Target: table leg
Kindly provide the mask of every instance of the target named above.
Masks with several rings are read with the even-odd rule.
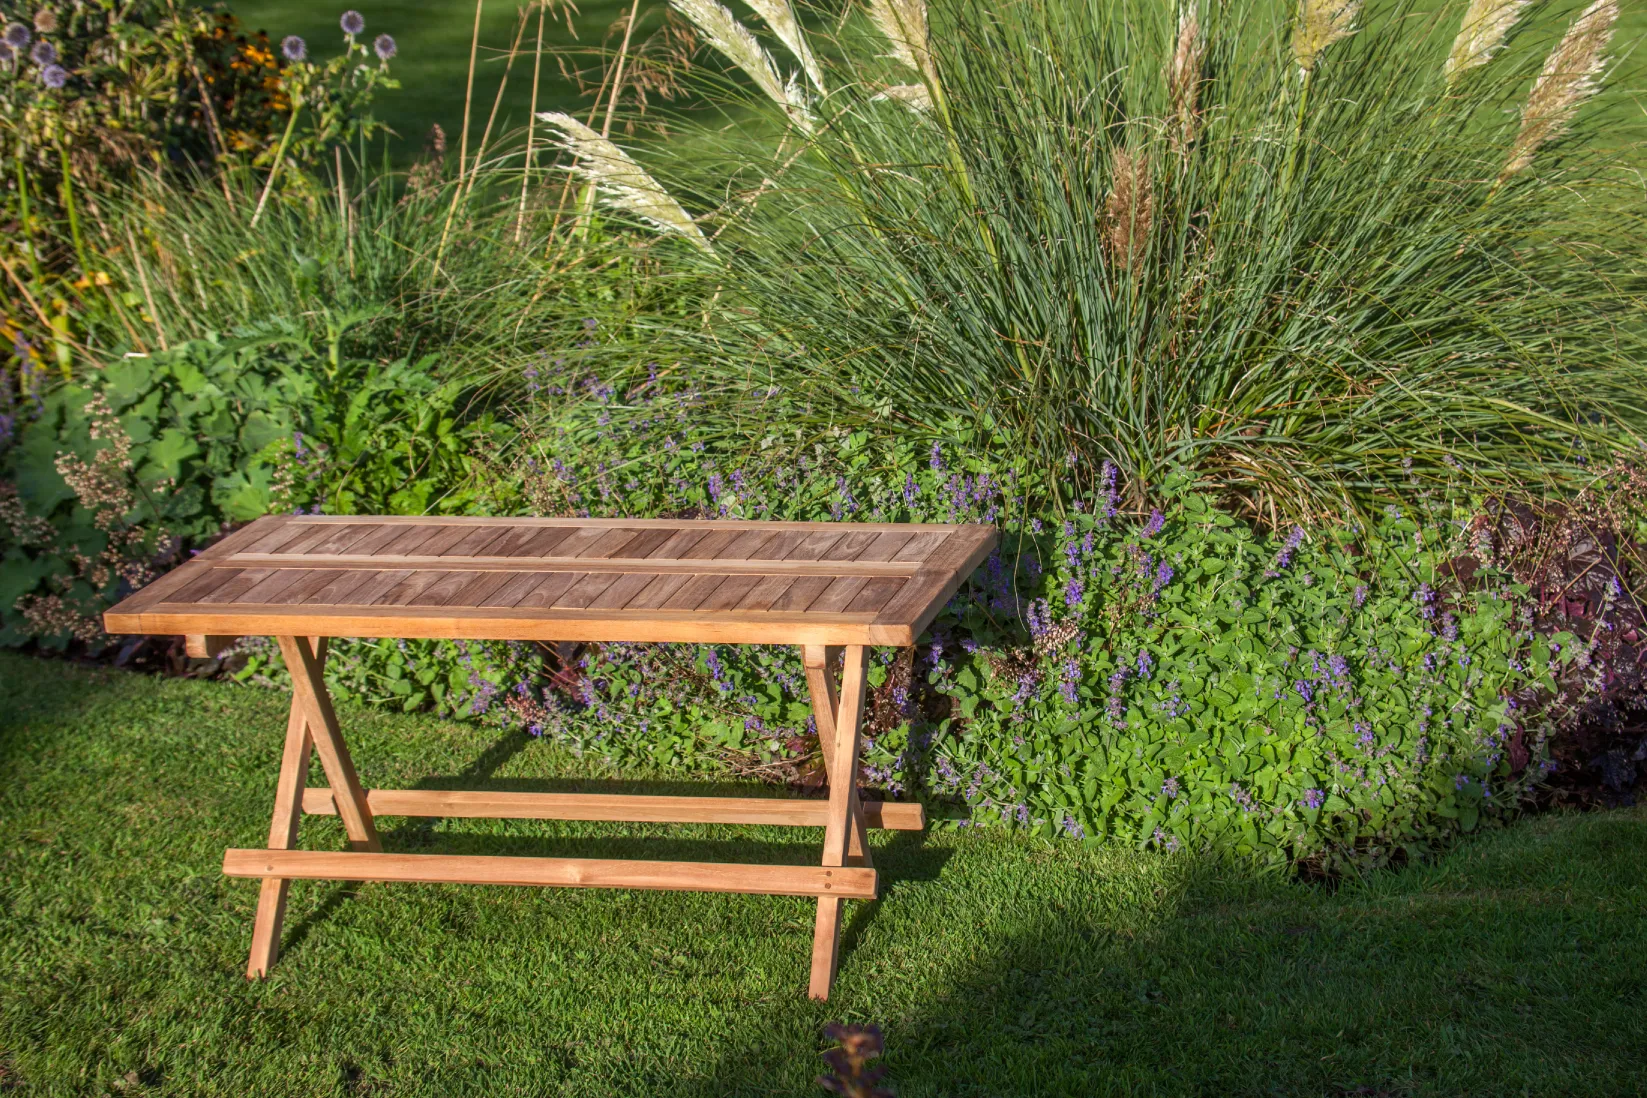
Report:
[[[321,667],[307,637],[285,636],[278,641],[293,681],[294,698],[307,722],[310,736],[328,779],[333,798],[353,849],[378,852],[381,846],[367,798],[342,737],[322,676]]]
[[[845,865],[855,839],[867,856],[867,849],[861,838],[862,811],[856,794],[860,731],[865,698],[868,649],[854,644],[844,649],[843,674],[839,698],[832,708],[832,747],[828,753],[829,800],[822,865],[831,868]],[[808,996],[815,999],[827,999],[835,976],[838,957],[840,921],[844,900],[826,895],[818,900]],[[809,648],[806,661],[811,682],[814,662]],[[821,743],[824,723],[818,714]],[[828,676],[823,674],[827,696]]]
[[[836,718],[839,702],[834,676],[844,650],[838,646],[804,646],[803,656],[818,738],[826,775],[831,775],[835,748]],[[849,841],[846,864],[872,867],[873,863],[867,840],[867,829],[855,779],[851,793],[853,826]]]
[[[302,708],[294,692],[290,711],[268,842],[269,849],[286,850],[296,847],[302,811],[302,793],[306,783],[312,740]],[[290,886],[290,879],[269,877],[262,879],[254,923],[252,943],[246,974],[249,980],[266,976],[278,956],[280,935]],[[311,642],[318,664],[323,667],[326,653],[325,638],[312,638]]]

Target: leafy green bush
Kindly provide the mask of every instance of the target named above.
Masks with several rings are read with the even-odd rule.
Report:
[[[1123,515],[1115,468],[1099,470],[1099,492],[1057,514],[1031,460],[1005,465],[979,453],[843,431],[796,439],[783,397],[772,397],[768,428],[744,448],[727,446],[698,413],[703,395],[647,378],[624,394],[595,382],[544,395],[546,420],[523,452],[519,490],[545,513],[654,514],[886,521],[999,522],[1005,544],[936,620],[914,658],[883,650],[872,661],[865,776],[889,796],[919,796],[967,826],[1006,823],[1055,835],[1211,850],[1273,864],[1303,861],[1338,870],[1426,852],[1456,832],[1516,812],[1546,773],[1550,741],[1602,687],[1588,667],[1618,621],[1612,597],[1580,636],[1550,617],[1534,622],[1534,601],[1507,564],[1508,549],[1456,492],[1385,510],[1370,528],[1346,520],[1266,535],[1217,508],[1181,477],[1155,489],[1158,511]],[[818,778],[803,675],[794,652],[733,647],[597,645],[556,684],[519,682],[506,689],[515,720],[620,764],[637,760],[697,768],[719,766],[801,782]]]
[[[0,612],[6,622],[0,641],[14,644],[30,637],[61,643],[70,635],[97,643],[96,612],[189,547],[200,545],[227,525],[277,511],[460,513],[481,507],[483,486],[477,474],[500,437],[491,415],[467,411],[464,384],[439,380],[433,360],[374,362],[348,358],[340,351],[349,318],[332,318],[330,344],[317,347],[299,330],[233,340],[205,339],[151,355],[131,355],[78,383],[50,389],[25,411],[0,475],[10,487]],[[12,610],[28,595],[37,611],[20,619]]]

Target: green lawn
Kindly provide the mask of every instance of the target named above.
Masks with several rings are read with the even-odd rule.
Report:
[[[231,0],[229,7],[250,30],[265,30],[276,43],[290,33],[304,37],[313,58],[324,59],[341,51],[342,37],[338,19],[351,6],[365,17],[367,42],[385,31],[395,38],[400,50],[391,67],[403,87],[382,92],[374,111],[400,135],[395,151],[402,160],[418,154],[432,123],[439,122],[450,137],[449,155],[456,158],[476,5],[452,0],[339,0],[333,5],[304,0]],[[492,1],[483,5],[472,137],[476,141],[490,111],[516,24],[517,4]],[[582,0],[571,20],[577,37],[568,32],[564,14],[553,14],[545,26],[545,49],[600,45],[611,23],[629,10],[623,0]],[[525,125],[530,104],[532,58],[528,55],[515,61],[494,135]],[[593,97],[580,97],[574,84],[562,79],[553,57],[544,57],[538,109],[586,112]],[[535,35],[535,18],[521,45],[529,50]],[[656,24],[656,16],[641,26],[643,33]]]
[[[281,696],[252,689],[82,669],[0,653],[0,1092],[23,1094],[814,1095],[822,1026],[832,1018],[881,1022],[899,1095],[1623,1095],[1647,1091],[1647,812],[1542,818],[1472,840],[1438,865],[1388,874],[1340,891],[1213,871],[1189,858],[1082,849],[996,834],[876,835],[885,898],[851,908],[837,998],[824,1006],[804,1000],[812,905],[794,898],[297,882],[280,967],[265,984],[242,980],[256,883],[219,876],[221,849],[262,843],[285,710]],[[454,723],[343,708],[366,784],[562,788],[600,773],[544,744]],[[385,821],[388,849],[811,861],[817,836],[806,831],[573,824]],[[341,833],[330,817],[305,824],[305,844],[336,849]]]

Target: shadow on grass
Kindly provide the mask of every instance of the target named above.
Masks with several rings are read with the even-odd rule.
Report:
[[[1188,866],[1180,893],[1164,897],[1149,920],[1126,927],[1093,908],[1058,913],[1044,897],[1024,896],[1027,914],[983,928],[976,949],[942,960],[919,994],[904,996],[885,984],[852,987],[823,1009],[830,1019],[877,1022],[886,1031],[888,1076],[900,1098],[1041,1095],[1287,1095],[1368,1098],[1429,1095],[1637,1095],[1647,1092],[1647,815],[1620,813],[1538,821],[1466,842],[1437,864],[1384,873],[1334,891],[1293,881],[1252,878],[1210,865]],[[750,1083],[769,1072],[766,1047],[751,1044],[729,1050],[711,1080],[681,1093],[708,1096],[762,1093]]]
[[[646,825],[690,829],[684,836],[563,835],[531,836],[439,829],[439,818],[406,818],[399,826],[381,833],[385,851],[471,855],[688,861],[753,864],[816,865],[819,861],[820,829],[807,828],[790,843],[751,838],[707,839],[689,834],[705,825]],[[760,796],[768,791],[745,783],[578,779],[496,779],[492,776],[533,740],[527,733],[514,731],[503,735],[457,775],[429,776],[412,786],[421,790],[608,793],[637,795]],[[903,882],[937,880],[951,852],[926,846],[924,833],[900,831],[886,845],[876,844],[873,851],[880,878],[881,899],[856,905],[843,933],[843,948],[849,951],[878,916],[887,893]],[[288,928],[281,952],[291,952],[357,894],[358,883],[340,881],[326,895],[318,906]],[[786,795],[774,789],[772,797]]]

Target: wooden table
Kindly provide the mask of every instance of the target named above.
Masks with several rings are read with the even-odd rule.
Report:
[[[809,994],[826,999],[835,975],[842,900],[875,898],[878,883],[865,836],[866,827],[919,830],[925,823],[919,804],[861,802],[856,788],[868,645],[909,646],[997,540],[988,526],[599,519],[533,519],[292,516],[262,518],[222,540],[106,612],[109,633],[183,634],[193,656],[215,656],[241,635],[274,635],[290,670],[294,689],[267,848],[226,850],[224,874],[262,879],[247,976],[263,977],[276,959],[289,881],[296,878],[669,889],[818,897]],[[363,789],[322,680],[327,638],[341,637],[791,644],[801,646],[828,783],[828,799],[691,797]],[[771,824],[824,827],[821,866],[384,853],[374,822],[379,815]],[[351,848],[344,853],[296,849],[303,813],[341,816]],[[311,748],[318,753],[330,787],[305,788]]]

